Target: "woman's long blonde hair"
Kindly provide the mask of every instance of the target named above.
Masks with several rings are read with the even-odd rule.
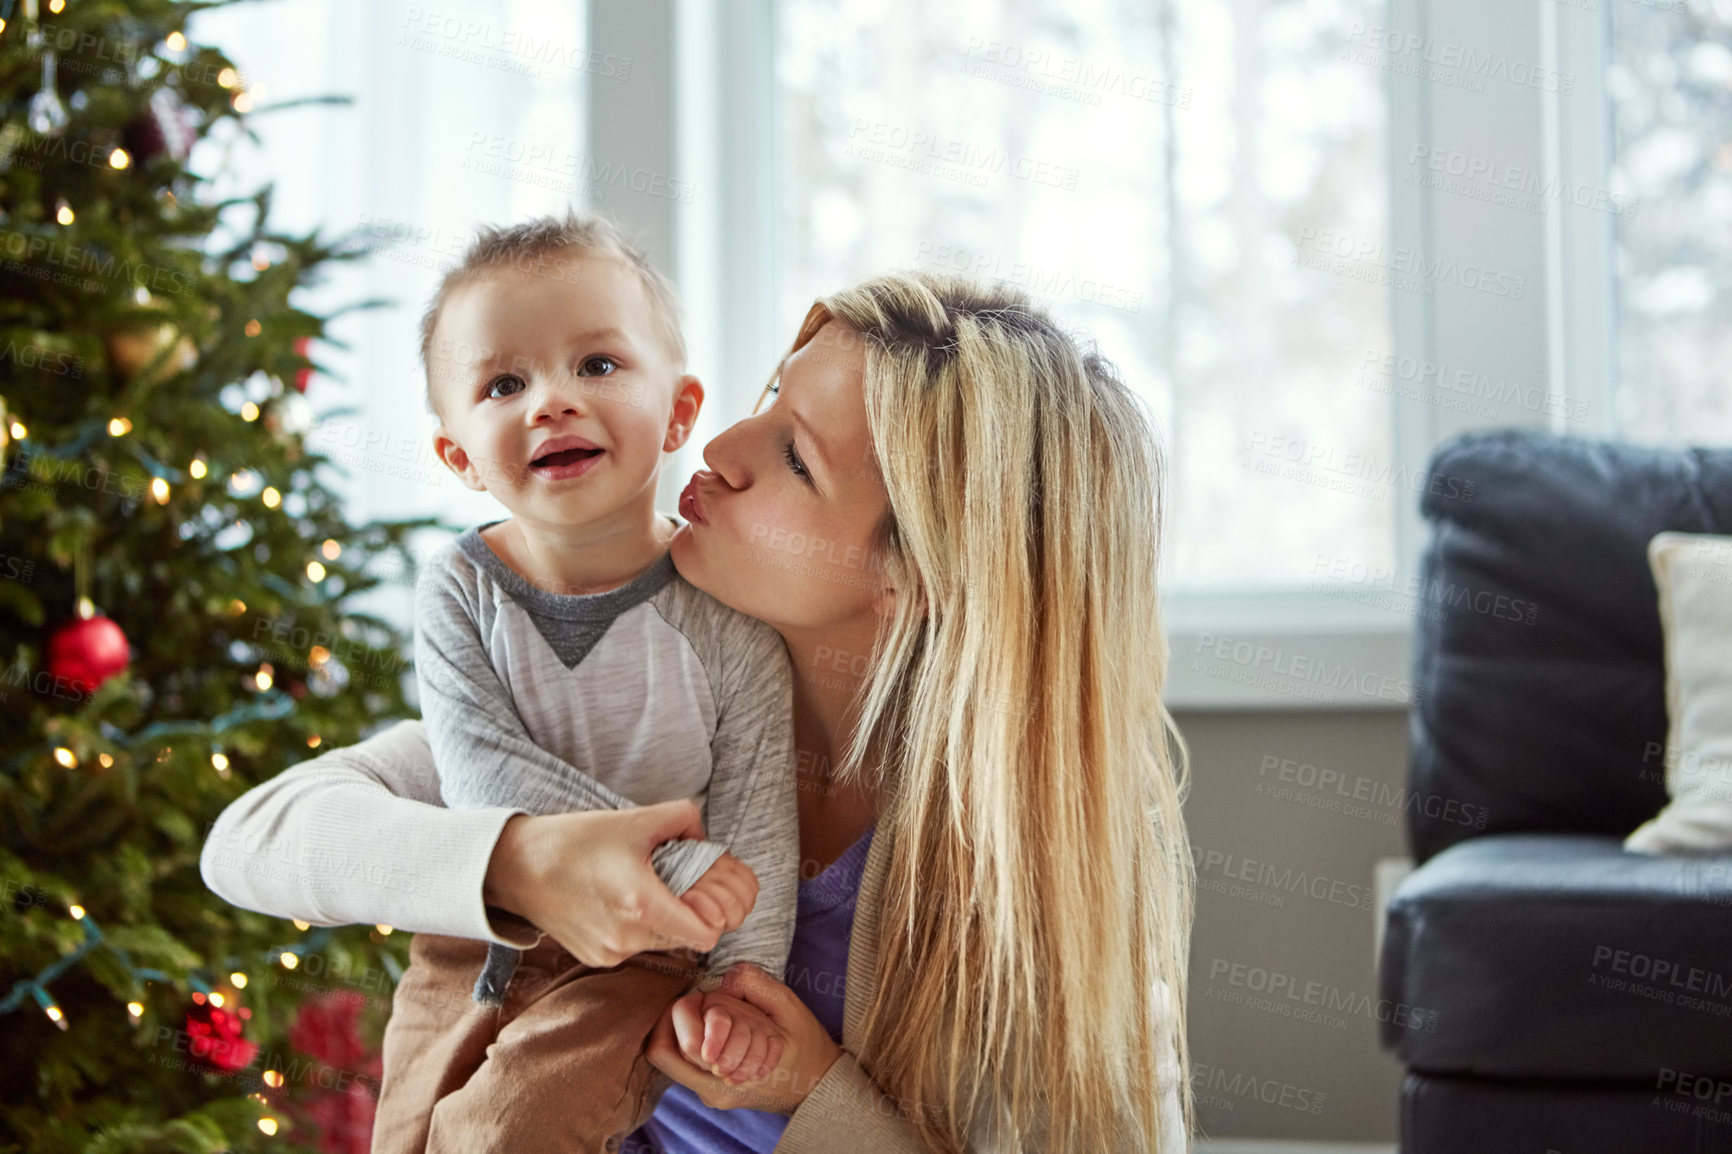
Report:
[[[1109,362],[1071,338],[1019,291],[921,271],[882,275],[819,301],[804,321],[795,349],[833,317],[863,339],[868,425],[890,503],[876,559],[897,596],[881,630],[853,741],[839,773],[877,781],[889,796],[877,830],[893,844],[881,904],[878,973],[857,1059],[920,1128],[929,1150],[962,1152],[978,1110],[990,1115],[1003,1149],[1090,1153],[1186,1149],[1188,1137],[1163,1134],[1162,1095],[1176,1091],[1187,1136],[1192,1118],[1184,1011],[1194,875],[1181,813],[1188,755],[1161,697],[1168,664],[1156,588],[1163,505],[1163,460],[1148,417]]]

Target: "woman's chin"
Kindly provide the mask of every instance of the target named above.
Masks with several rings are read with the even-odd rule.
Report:
[[[692,524],[682,523],[670,541],[669,550],[673,562],[680,575],[693,585],[708,592],[701,556],[701,551],[694,538]]]

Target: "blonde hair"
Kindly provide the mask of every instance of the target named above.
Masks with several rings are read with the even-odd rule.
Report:
[[[990,1104],[1004,1149],[1072,1152],[1155,1151],[1178,1139],[1162,1133],[1162,1095],[1176,1091],[1187,1136],[1193,1119],[1184,1019],[1194,874],[1181,812],[1189,756],[1161,697],[1168,661],[1156,594],[1164,463],[1148,417],[1108,360],[1080,346],[1019,292],[937,273],[885,274],[819,301],[803,321],[796,350],[833,318],[864,340],[866,404],[874,451],[890,500],[876,560],[898,595],[880,632],[854,738],[839,774],[856,782],[875,772],[888,797],[877,828],[893,842],[882,898],[878,968],[858,1060],[917,1124],[929,1150],[963,1151],[972,1119]],[[1160,1058],[1170,1037],[1178,1066]]]
[[[541,216],[507,227],[482,226],[457,264],[444,273],[420,322],[420,359],[428,378],[429,400],[431,404],[431,360],[433,339],[440,313],[454,290],[499,271],[513,271],[529,275],[563,275],[547,267],[553,257],[572,251],[598,255],[619,261],[641,284],[662,335],[679,368],[683,368],[687,354],[677,293],[670,279],[651,263],[646,253],[610,218],[601,214],[578,214],[569,210],[564,218]]]

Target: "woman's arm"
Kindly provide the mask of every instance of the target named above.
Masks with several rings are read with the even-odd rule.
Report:
[[[774,1154],[826,1154],[835,1148],[835,1135],[847,1133],[849,1149],[872,1154],[915,1154],[927,1150],[914,1123],[899,1111],[895,1100],[879,1089],[852,1054],[844,1051],[794,1110]]]
[[[813,1013],[786,984],[744,962],[729,970],[717,992],[723,999],[738,998],[767,1015],[784,1037],[780,1056],[769,1073],[736,1087],[686,1059],[682,1039],[702,1039],[704,1030],[701,1014],[705,995],[692,991],[670,1003],[646,1043],[646,1057],[666,1079],[657,1079],[652,1096],[659,1098],[668,1078],[689,1088],[711,1109],[751,1108],[790,1115],[790,1121],[775,1149],[778,1154],[834,1154],[838,1135],[846,1135],[846,1149],[871,1154],[924,1154],[925,1148],[913,1123],[899,1112],[893,1099],[881,1091],[851,1054],[835,1043]]]
[[[896,1101],[879,1089],[851,1053],[844,1052],[798,1106],[775,1149],[775,1154],[826,1154],[835,1146],[834,1134],[849,1134],[849,1150],[876,1154],[922,1154],[926,1148],[912,1122],[897,1107]],[[1188,1154],[1192,1145],[1185,1129],[1179,1094],[1179,1066],[1169,1037],[1158,1068],[1162,1077],[1161,1154]],[[990,1154],[1009,1148],[984,1115],[969,1131],[968,1151]],[[1040,1131],[1026,1148],[1047,1149],[1045,1131]],[[1136,1148],[1127,1141],[1117,1154],[1136,1154]]]
[[[452,811],[443,806],[431,752],[419,721],[403,721],[366,740],[296,765],[231,802],[213,823],[201,856],[201,873],[208,888],[232,904],[283,918],[295,918],[318,925],[385,924],[413,932],[428,932],[528,947],[540,940],[536,927],[502,910],[491,919],[483,895],[490,864],[505,825],[522,810],[504,807]]]
[[[925,1154],[913,1112],[927,1108],[918,1103],[903,1104],[879,1088],[853,1054],[835,1044],[807,1006],[785,984],[749,965],[730,969],[718,993],[741,999],[769,1016],[786,1039],[781,1058],[767,1075],[735,1087],[684,1058],[680,1037],[701,1038],[700,993],[689,993],[671,1003],[652,1032],[645,1053],[660,1073],[651,1094],[658,1099],[669,1079],[688,1087],[711,1109],[751,1108],[789,1114],[789,1122],[775,1148],[775,1154],[832,1154],[839,1135],[847,1135],[847,1149],[865,1154]],[[1160,1154],[1185,1154],[1190,1148],[1180,1102],[1180,1068],[1170,1029],[1154,1029],[1162,1047],[1157,1066],[1163,1088]],[[965,1129],[970,1154],[998,1154],[1009,1147],[987,1104]],[[1024,1148],[1049,1149],[1047,1131],[1037,1123],[1037,1131],[1024,1142]],[[1127,1141],[1115,1154],[1144,1154]]]
[[[725,853],[705,876],[705,893],[720,921],[713,926],[668,891],[649,861],[662,842],[704,838],[698,806],[688,798],[618,811],[531,816],[509,806],[455,811],[443,806],[433,757],[420,721],[404,721],[367,740],[294,766],[231,802],[213,824],[201,856],[201,873],[209,889],[236,906],[320,925],[373,924],[528,947],[545,931],[585,964],[608,968],[646,949],[713,949],[722,930],[741,924],[756,888],[742,863]]]

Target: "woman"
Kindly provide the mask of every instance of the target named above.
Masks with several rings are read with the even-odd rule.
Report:
[[[696,992],[670,1006],[650,1042],[651,1061],[681,1087],[663,1096],[645,1136],[671,1150],[722,1142],[740,1105],[787,1114],[783,1133],[742,1135],[728,1150],[916,1150],[1183,1151],[1190,1116],[1183,1022],[1192,874],[1182,822],[1183,748],[1159,697],[1167,665],[1155,591],[1160,523],[1160,458],[1142,411],[1106,361],[1080,347],[1017,291],[924,273],[881,275],[814,305],[773,382],[774,403],[715,438],[685,495],[673,560],[691,582],[782,633],[794,668],[804,877],[866,847],[848,945],[841,1030],[819,1021],[820,997],[746,971],[723,988],[772,1017],[790,1040],[768,1076],[734,1088],[686,1062],[674,1039],[696,1020]],[[356,844],[344,831],[387,831],[442,880],[534,923],[586,964],[610,966],[643,948],[710,948],[715,938],[647,870],[648,849],[696,824],[677,802],[614,814],[449,814],[407,799],[437,799],[437,781],[408,722],[361,745],[307,762],[235,801],[214,829],[211,844],[317,844],[363,870],[397,859]],[[420,932],[492,937],[502,929],[477,909],[437,914],[400,888],[381,887],[365,909],[319,907],[317,871],[212,870],[205,878],[231,902],[316,922],[381,921]]]

